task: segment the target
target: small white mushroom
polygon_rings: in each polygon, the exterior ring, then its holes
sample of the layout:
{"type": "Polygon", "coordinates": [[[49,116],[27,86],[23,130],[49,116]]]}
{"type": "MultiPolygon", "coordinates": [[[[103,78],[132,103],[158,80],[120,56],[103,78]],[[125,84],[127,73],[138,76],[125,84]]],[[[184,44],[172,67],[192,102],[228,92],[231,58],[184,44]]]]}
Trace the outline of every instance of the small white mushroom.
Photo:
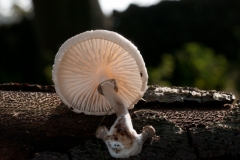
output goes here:
{"type": "Polygon", "coordinates": [[[96,115],[104,115],[112,108],[111,114],[115,112],[118,117],[114,124],[109,131],[103,126],[99,127],[96,132],[96,137],[103,139],[107,146],[111,155],[118,158],[123,158],[138,154],[141,150],[143,142],[147,139],[155,135],[155,131],[153,127],[149,126],[145,127],[142,134],[137,134],[132,125],[131,118],[128,112],[128,109],[132,109],[134,105],[143,95],[147,87],[148,76],[143,58],[136,47],[129,41],[120,35],[114,32],[102,30],[95,30],[82,33],[76,36],[71,38],[64,43],[59,50],[55,58],[52,74],[56,92],[65,104],[75,112],[96,115]]]}
{"type": "MultiPolygon", "coordinates": [[[[88,31],[75,36],[67,40],[60,48],[55,58],[52,75],[55,86],[56,92],[65,104],[71,108],[75,112],[93,115],[105,115],[111,107],[109,99],[109,101],[97,91],[99,85],[105,85],[101,82],[111,81],[112,85],[113,84],[118,96],[128,109],[132,109],[134,105],[143,95],[147,87],[148,76],[145,65],[141,55],[135,46],[129,41],[120,35],[114,32],[103,30],[97,30],[93,31],[88,31]]],[[[115,113],[113,109],[109,114],[115,113]]]]}

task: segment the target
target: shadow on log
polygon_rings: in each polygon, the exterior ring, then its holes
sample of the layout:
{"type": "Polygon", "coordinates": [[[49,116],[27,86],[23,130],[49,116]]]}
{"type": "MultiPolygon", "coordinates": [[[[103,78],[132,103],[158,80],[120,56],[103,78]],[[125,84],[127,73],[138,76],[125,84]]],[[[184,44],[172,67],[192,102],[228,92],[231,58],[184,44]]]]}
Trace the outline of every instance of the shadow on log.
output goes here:
{"type": "MultiPolygon", "coordinates": [[[[143,126],[152,125],[156,129],[157,135],[161,137],[159,141],[149,141],[144,144],[142,151],[139,155],[128,159],[188,159],[192,160],[197,159],[240,159],[240,102],[233,103],[234,95],[230,93],[213,91],[204,91],[192,88],[175,87],[169,88],[154,86],[150,86],[146,93],[143,100],[139,101],[134,110],[130,110],[134,128],[139,133],[143,126]]],[[[95,138],[95,132],[104,116],[89,116],[82,114],[77,114],[69,110],[61,101],[52,89],[52,86],[38,86],[40,92],[35,92],[31,87],[38,87],[31,84],[29,92],[29,85],[13,84],[0,85],[0,159],[74,159],[113,159],[108,152],[106,145],[100,140],[95,138]]],[[[116,119],[116,115],[106,116],[101,125],[110,128],[116,119]]]]}

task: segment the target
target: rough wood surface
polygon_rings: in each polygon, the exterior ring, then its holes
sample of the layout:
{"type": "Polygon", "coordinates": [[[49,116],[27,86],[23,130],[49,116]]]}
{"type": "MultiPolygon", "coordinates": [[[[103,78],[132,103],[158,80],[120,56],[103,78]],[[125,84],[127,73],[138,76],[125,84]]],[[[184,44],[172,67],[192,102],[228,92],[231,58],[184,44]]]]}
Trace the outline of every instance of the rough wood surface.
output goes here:
{"type": "MultiPolygon", "coordinates": [[[[202,94],[196,100],[196,96],[194,96],[195,101],[190,103],[183,101],[179,102],[173,98],[171,103],[158,101],[164,94],[171,98],[169,91],[160,93],[161,87],[153,86],[145,93],[153,96],[150,101],[145,95],[146,101],[139,101],[134,110],[130,110],[134,127],[139,133],[144,125],[153,125],[157,133],[161,138],[159,141],[149,141],[144,144],[141,154],[129,159],[215,159],[219,159],[227,157],[229,159],[240,159],[240,104],[238,100],[236,104],[231,104],[234,99],[234,95],[230,93],[220,92],[214,91],[214,93],[229,95],[218,99],[213,99],[212,91],[204,91],[198,90],[199,93],[208,92],[211,103],[199,103],[201,98],[202,94]],[[155,95],[153,90],[158,90],[155,95]]],[[[94,135],[96,129],[104,116],[89,116],[74,113],[67,108],[53,91],[43,92],[27,92],[27,86],[23,87],[21,85],[25,92],[19,91],[19,86],[13,91],[0,90],[0,159],[93,159],[113,159],[109,154],[105,145],[101,140],[97,140],[94,135]]],[[[116,118],[116,115],[106,116],[102,124],[110,128],[116,118]]],[[[182,92],[173,92],[171,96],[181,95],[183,98],[182,92]]]]}
{"type": "Polygon", "coordinates": [[[150,85],[146,93],[144,94],[143,98],[148,102],[156,101],[168,103],[179,102],[197,102],[201,103],[216,102],[220,102],[227,103],[232,102],[235,98],[234,94],[220,91],[212,90],[199,90],[198,88],[188,87],[161,87],[152,85],[151,87],[150,85]]]}

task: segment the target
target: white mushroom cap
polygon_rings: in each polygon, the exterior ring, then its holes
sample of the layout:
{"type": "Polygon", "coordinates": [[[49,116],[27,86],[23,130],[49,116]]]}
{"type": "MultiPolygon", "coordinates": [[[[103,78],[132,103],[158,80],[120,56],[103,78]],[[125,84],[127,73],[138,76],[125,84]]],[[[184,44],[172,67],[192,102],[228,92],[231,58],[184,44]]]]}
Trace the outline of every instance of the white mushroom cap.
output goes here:
{"type": "MultiPolygon", "coordinates": [[[[96,30],[94,31],[88,31],[75,36],[67,40],[60,48],[56,55],[53,67],[52,75],[55,86],[56,92],[64,103],[78,113],[84,112],[82,113],[93,115],[104,115],[111,107],[106,98],[97,91],[98,85],[102,82],[109,79],[115,79],[118,89],[117,94],[128,107],[128,109],[132,109],[134,104],[142,97],[147,87],[148,76],[144,61],[138,49],[128,40],[115,32],[103,30],[96,30]]],[[[109,114],[115,113],[113,109],[109,114]]]]}

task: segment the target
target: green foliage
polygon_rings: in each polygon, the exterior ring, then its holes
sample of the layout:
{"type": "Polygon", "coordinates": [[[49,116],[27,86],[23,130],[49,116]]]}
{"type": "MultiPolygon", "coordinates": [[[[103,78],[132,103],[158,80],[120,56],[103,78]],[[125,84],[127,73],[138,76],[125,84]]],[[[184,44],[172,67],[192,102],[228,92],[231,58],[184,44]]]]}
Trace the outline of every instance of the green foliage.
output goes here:
{"type": "Polygon", "coordinates": [[[184,45],[183,49],[175,53],[177,62],[175,63],[178,63],[178,69],[184,80],[180,80],[180,82],[184,85],[192,85],[200,88],[207,89],[223,89],[225,85],[226,79],[226,72],[228,68],[228,63],[224,55],[220,54],[216,55],[212,49],[196,43],[186,43],[188,44],[184,45]],[[187,84],[183,84],[186,83],[187,81],[187,84]]]}
{"type": "Polygon", "coordinates": [[[44,77],[45,75],[45,79],[47,83],[48,84],[53,84],[52,77],[52,67],[56,52],[55,54],[53,51],[49,50],[46,51],[41,53],[42,54],[43,64],[44,68],[43,66],[43,72],[42,70],[44,77]]]}
{"type": "Polygon", "coordinates": [[[216,54],[212,49],[194,42],[191,42],[184,45],[180,50],[176,51],[173,55],[167,54],[162,55],[162,60],[159,66],[155,68],[149,68],[150,83],[154,84],[167,85],[192,86],[197,87],[203,89],[224,89],[227,81],[227,77],[226,77],[229,64],[227,60],[223,54],[216,54]],[[173,84],[169,83],[172,82],[173,84]]]}
{"type": "Polygon", "coordinates": [[[45,76],[48,83],[49,84],[53,84],[52,77],[52,66],[50,65],[48,65],[44,67],[43,72],[44,76],[45,76]]]}
{"type": "Polygon", "coordinates": [[[155,84],[167,86],[170,86],[171,84],[170,80],[171,80],[173,73],[173,72],[175,68],[174,57],[170,54],[164,54],[162,57],[161,63],[156,67],[148,67],[149,79],[149,84],[155,84]]]}

